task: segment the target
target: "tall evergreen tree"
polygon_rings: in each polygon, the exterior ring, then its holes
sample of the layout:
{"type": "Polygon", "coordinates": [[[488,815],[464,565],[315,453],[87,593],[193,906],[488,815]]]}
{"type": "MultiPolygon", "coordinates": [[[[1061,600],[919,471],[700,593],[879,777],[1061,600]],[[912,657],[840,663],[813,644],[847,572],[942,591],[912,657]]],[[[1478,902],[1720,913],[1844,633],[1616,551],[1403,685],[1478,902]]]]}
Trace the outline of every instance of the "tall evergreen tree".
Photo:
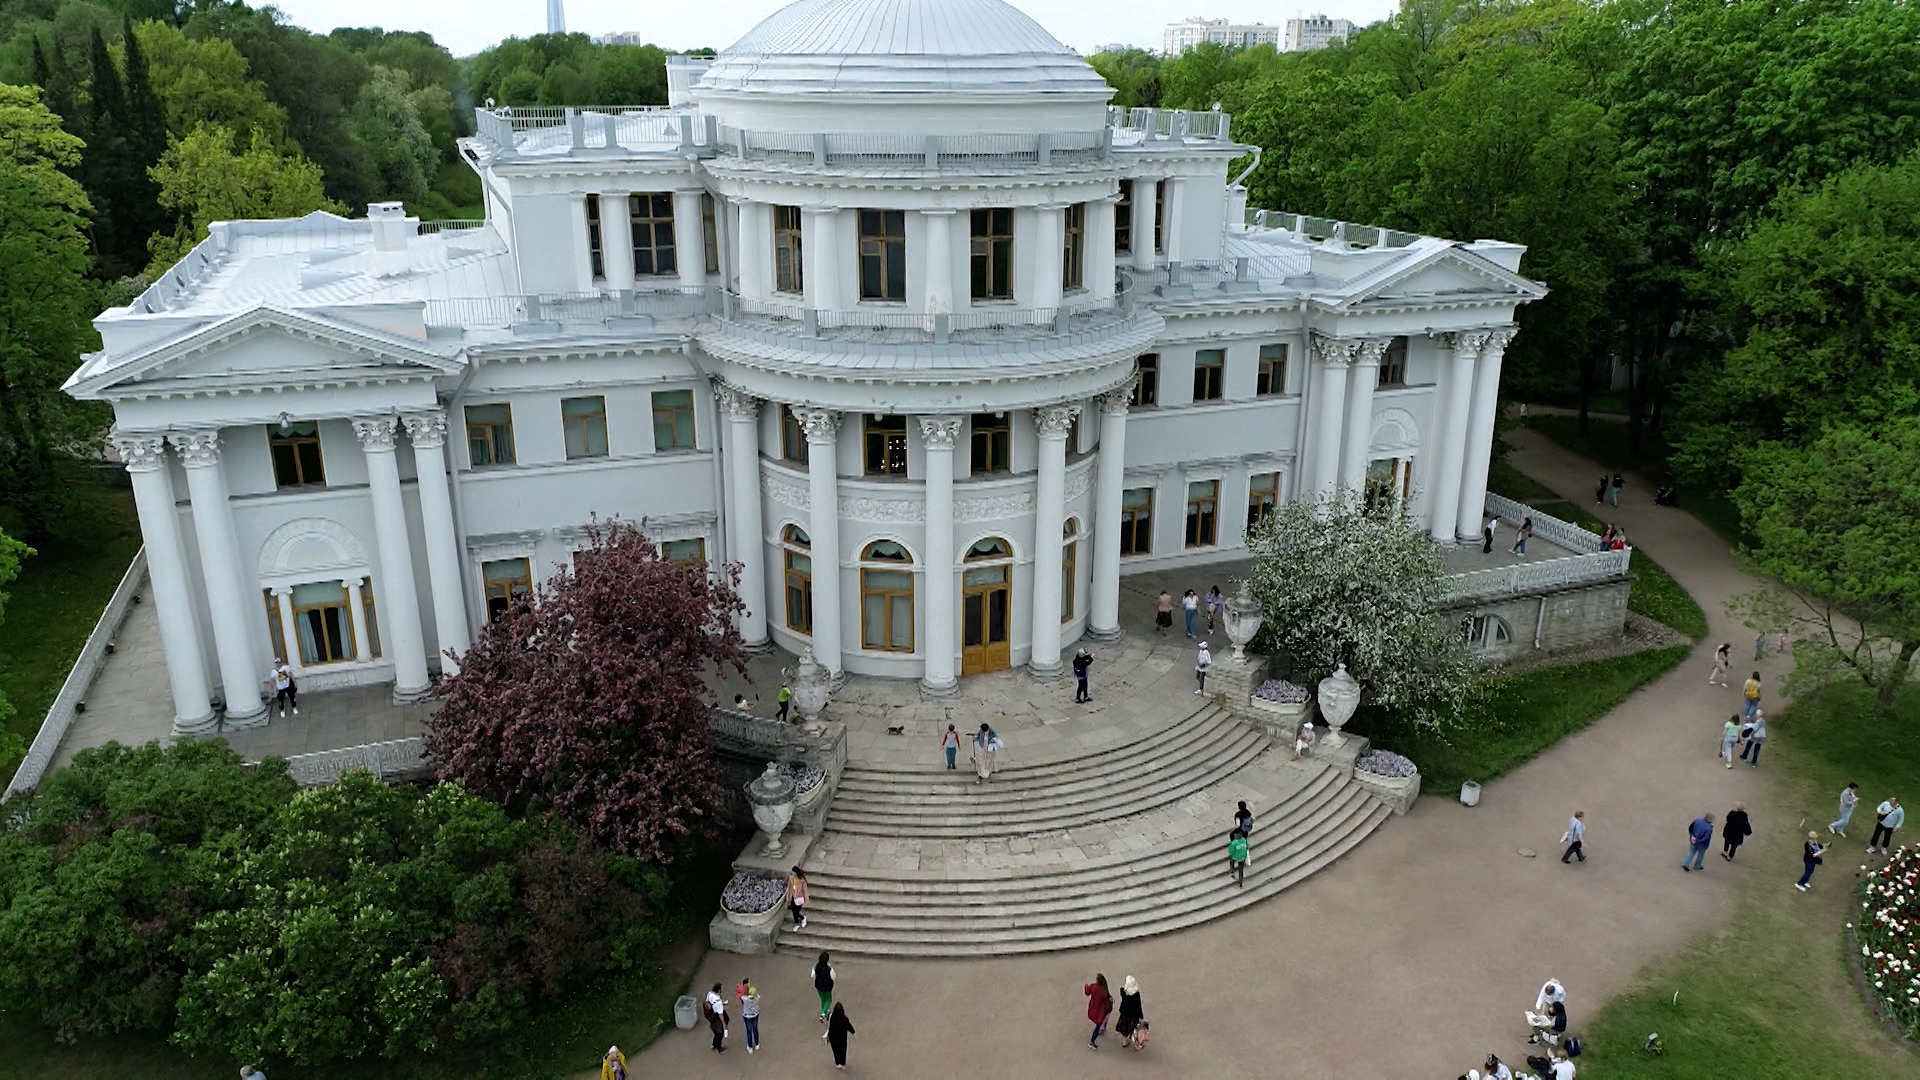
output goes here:
{"type": "Polygon", "coordinates": [[[90,232],[96,273],[105,277],[119,277],[137,270],[126,257],[127,240],[120,225],[125,215],[128,172],[131,165],[120,123],[124,113],[124,89],[102,34],[94,26],[89,39],[89,99],[79,177],[93,204],[94,214],[90,232]]]}
{"type": "Polygon", "coordinates": [[[158,186],[150,174],[167,148],[167,124],[165,108],[152,85],[145,56],[134,30],[131,18],[122,16],[124,54],[125,116],[123,127],[130,164],[137,172],[129,181],[129,193],[133,199],[124,226],[134,231],[144,251],[147,239],[165,227],[166,218],[158,202],[158,186]]]}

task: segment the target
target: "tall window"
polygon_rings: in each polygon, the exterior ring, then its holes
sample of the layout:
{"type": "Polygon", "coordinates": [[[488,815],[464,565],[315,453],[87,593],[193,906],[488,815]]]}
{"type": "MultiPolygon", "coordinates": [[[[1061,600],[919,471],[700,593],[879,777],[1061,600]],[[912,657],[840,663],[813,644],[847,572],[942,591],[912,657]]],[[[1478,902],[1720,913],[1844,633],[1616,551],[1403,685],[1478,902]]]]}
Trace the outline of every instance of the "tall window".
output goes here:
{"type": "Polygon", "coordinates": [[[905,216],[903,211],[862,209],[858,213],[859,232],[860,297],[864,300],[905,302],[906,294],[905,216]]]}
{"type": "Polygon", "coordinates": [[[1010,472],[1010,422],[1006,413],[977,413],[971,417],[972,447],[971,471],[975,475],[1010,472]]]}
{"type": "Polygon", "coordinates": [[[1259,365],[1256,389],[1257,395],[1264,396],[1280,395],[1286,392],[1289,346],[1284,343],[1261,345],[1259,353],[1259,365]]]}
{"type": "Polygon", "coordinates": [[[809,464],[809,446],[804,429],[791,406],[782,405],[781,410],[781,450],[783,460],[802,465],[809,464]]]}
{"type": "Polygon", "coordinates": [[[1135,186],[1135,182],[1130,179],[1121,179],[1119,183],[1119,198],[1115,208],[1115,219],[1114,246],[1116,253],[1130,252],[1132,248],[1132,209],[1135,186]]]}
{"type": "Polygon", "coordinates": [[[906,419],[904,415],[882,416],[866,415],[864,423],[865,474],[871,476],[905,476],[907,472],[906,455],[906,419]]]}
{"type": "Polygon", "coordinates": [[[515,457],[511,411],[509,403],[467,406],[465,410],[471,466],[476,467],[513,464],[515,457]]]}
{"type": "Polygon", "coordinates": [[[1013,213],[1011,209],[976,209],[971,212],[971,265],[972,297],[977,300],[1008,300],[1013,298],[1012,266],[1013,256],[1013,213]]]}
{"type": "Polygon", "coordinates": [[[1064,238],[1062,287],[1065,292],[1084,289],[1084,269],[1083,260],[1086,204],[1080,203],[1066,207],[1063,214],[1064,238]]]}
{"type": "Polygon", "coordinates": [[[656,451],[691,450],[696,448],[692,390],[653,392],[652,397],[656,451]]]}
{"type": "Polygon", "coordinates": [[[678,569],[705,569],[707,563],[704,538],[663,541],[660,546],[660,553],[662,558],[678,569]]]}
{"type": "Polygon", "coordinates": [[[796,525],[789,525],[782,530],[785,610],[786,625],[789,629],[811,635],[813,624],[813,606],[811,586],[810,536],[796,525]]]}
{"type": "Polygon", "coordinates": [[[711,194],[703,192],[701,198],[702,226],[705,258],[704,266],[707,273],[718,273],[720,248],[718,238],[716,204],[711,194]]]}
{"type": "Polygon", "coordinates": [[[488,622],[496,621],[518,604],[531,602],[532,588],[530,560],[526,558],[512,558],[485,562],[482,566],[488,622]]]}
{"type": "Polygon", "coordinates": [[[283,489],[306,486],[320,486],[325,484],[321,445],[316,424],[312,422],[298,422],[268,429],[269,445],[277,487],[283,489]]]}
{"type": "Polygon", "coordinates": [[[1256,474],[1250,477],[1247,513],[1247,531],[1250,535],[1277,507],[1279,473],[1256,474]]]}
{"type": "Polygon", "coordinates": [[[890,541],[876,541],[866,548],[861,561],[867,564],[879,563],[879,567],[863,566],[861,573],[862,617],[862,648],[868,650],[901,652],[911,652],[914,647],[914,586],[910,554],[900,545],[890,541]]]}
{"type": "Polygon", "coordinates": [[[1159,374],[1159,358],[1157,354],[1149,353],[1139,357],[1136,364],[1137,378],[1133,388],[1130,403],[1133,407],[1148,407],[1157,405],[1159,374]]]}
{"type": "Polygon", "coordinates": [[[590,194],[585,197],[591,275],[595,278],[605,277],[603,234],[601,214],[601,201],[598,195],[590,194]]]}
{"type": "Polygon", "coordinates": [[[1193,401],[1208,401],[1221,399],[1223,393],[1225,354],[1224,349],[1205,349],[1197,351],[1194,366],[1193,401]]]}
{"type": "Polygon", "coordinates": [[[803,233],[801,209],[796,206],[775,205],[773,209],[773,245],[775,265],[774,287],[777,292],[799,295],[804,292],[804,272],[802,238],[803,233]]]}
{"type": "Polygon", "coordinates": [[[1378,386],[1399,386],[1405,384],[1407,364],[1408,340],[1406,336],[1399,336],[1392,339],[1383,355],[1378,374],[1378,386]]]}
{"type": "Polygon", "coordinates": [[[564,398],[561,403],[567,459],[576,459],[608,456],[608,452],[605,400],[603,396],[564,398]]]}
{"type": "Polygon", "coordinates": [[[1151,553],[1152,533],[1151,515],[1153,496],[1151,487],[1124,490],[1121,504],[1122,528],[1121,552],[1122,556],[1143,555],[1151,553]]]}
{"type": "Polygon", "coordinates": [[[1217,541],[1218,480],[1192,482],[1188,486],[1188,491],[1185,546],[1189,548],[1214,546],[1217,541]]]}
{"type": "Polygon", "coordinates": [[[1063,547],[1061,593],[1061,622],[1066,623],[1074,619],[1076,596],[1077,534],[1078,520],[1070,517],[1063,525],[1063,547]]]}
{"type": "Polygon", "coordinates": [[[674,226],[673,199],[670,193],[636,193],[629,197],[629,211],[635,271],[637,276],[673,274],[677,272],[674,226]]]}
{"type": "Polygon", "coordinates": [[[1155,198],[1154,229],[1154,250],[1157,255],[1165,252],[1164,231],[1166,212],[1167,181],[1160,181],[1155,184],[1154,194],[1155,198]]]}
{"type": "MultiPolygon", "coordinates": [[[[347,590],[341,580],[293,586],[292,593],[293,625],[300,663],[304,666],[314,666],[355,659],[356,648],[352,614],[347,590]]],[[[372,594],[369,583],[362,586],[363,596],[372,594]]],[[[278,625],[278,613],[273,611],[270,623],[278,625]]]]}

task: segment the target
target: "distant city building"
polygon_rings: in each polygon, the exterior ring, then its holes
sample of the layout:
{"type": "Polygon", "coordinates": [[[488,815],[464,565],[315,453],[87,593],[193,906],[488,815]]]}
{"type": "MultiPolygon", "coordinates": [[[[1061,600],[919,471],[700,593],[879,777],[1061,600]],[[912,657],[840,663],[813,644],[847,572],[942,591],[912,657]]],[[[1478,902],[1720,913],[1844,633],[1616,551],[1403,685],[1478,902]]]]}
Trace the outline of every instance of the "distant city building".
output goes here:
{"type": "Polygon", "coordinates": [[[1207,42],[1235,48],[1246,48],[1262,44],[1278,46],[1280,42],[1279,28],[1258,23],[1250,24],[1237,24],[1225,19],[1190,19],[1169,25],[1165,28],[1163,50],[1164,56],[1173,57],[1199,44],[1207,42]]]}
{"type": "Polygon", "coordinates": [[[563,0],[547,0],[547,34],[566,34],[566,29],[563,0]]]}
{"type": "Polygon", "coordinates": [[[1312,51],[1324,48],[1336,41],[1344,42],[1350,38],[1355,25],[1349,20],[1332,18],[1322,13],[1304,18],[1295,18],[1287,21],[1284,42],[1281,47],[1283,51],[1298,52],[1312,51]]]}
{"type": "Polygon", "coordinates": [[[1126,43],[1111,43],[1096,46],[1094,50],[1095,54],[1113,53],[1124,52],[1136,47],[1126,43]]]}
{"type": "Polygon", "coordinates": [[[641,32],[615,32],[598,36],[593,39],[596,43],[603,45],[621,45],[638,46],[648,44],[647,38],[641,32]]]}

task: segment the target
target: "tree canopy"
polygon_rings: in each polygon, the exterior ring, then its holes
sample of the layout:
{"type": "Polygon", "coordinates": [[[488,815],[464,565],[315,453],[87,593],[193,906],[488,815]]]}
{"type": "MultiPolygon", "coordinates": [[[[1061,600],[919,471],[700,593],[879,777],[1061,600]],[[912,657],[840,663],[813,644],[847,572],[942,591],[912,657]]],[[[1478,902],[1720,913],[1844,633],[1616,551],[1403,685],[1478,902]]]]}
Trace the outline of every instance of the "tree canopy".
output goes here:
{"type": "Polygon", "coordinates": [[[325,198],[319,167],[301,158],[278,154],[266,132],[256,128],[245,148],[235,149],[235,134],[219,125],[204,124],[182,139],[173,140],[152,173],[160,187],[160,204],[178,215],[180,223],[172,235],[157,234],[151,239],[152,273],[163,272],[206,236],[210,222],[235,219],[297,217],[323,208],[345,213],[345,209],[325,198]]]}

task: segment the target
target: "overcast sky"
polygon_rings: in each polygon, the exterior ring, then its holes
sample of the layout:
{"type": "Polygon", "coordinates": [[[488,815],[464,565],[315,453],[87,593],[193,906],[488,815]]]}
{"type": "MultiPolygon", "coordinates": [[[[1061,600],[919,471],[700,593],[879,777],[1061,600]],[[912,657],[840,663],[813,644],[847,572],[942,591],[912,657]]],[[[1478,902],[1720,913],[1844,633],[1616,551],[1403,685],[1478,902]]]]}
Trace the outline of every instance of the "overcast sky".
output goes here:
{"type": "MultiPolygon", "coordinates": [[[[1363,24],[1388,16],[1398,5],[1392,0],[1338,0],[1323,7],[1286,0],[1209,0],[1197,5],[1175,0],[1014,0],[1059,39],[1084,53],[1111,42],[1159,48],[1165,23],[1194,15],[1279,25],[1291,17],[1320,12],[1363,24]]],[[[273,0],[296,24],[321,33],[342,25],[426,30],[457,55],[469,55],[505,38],[545,32],[545,0],[283,0],[273,0]]],[[[635,30],[654,43],[668,48],[725,47],[783,4],[786,0],[720,0],[714,4],[623,0],[565,0],[568,30],[590,34],[635,30]]]]}

